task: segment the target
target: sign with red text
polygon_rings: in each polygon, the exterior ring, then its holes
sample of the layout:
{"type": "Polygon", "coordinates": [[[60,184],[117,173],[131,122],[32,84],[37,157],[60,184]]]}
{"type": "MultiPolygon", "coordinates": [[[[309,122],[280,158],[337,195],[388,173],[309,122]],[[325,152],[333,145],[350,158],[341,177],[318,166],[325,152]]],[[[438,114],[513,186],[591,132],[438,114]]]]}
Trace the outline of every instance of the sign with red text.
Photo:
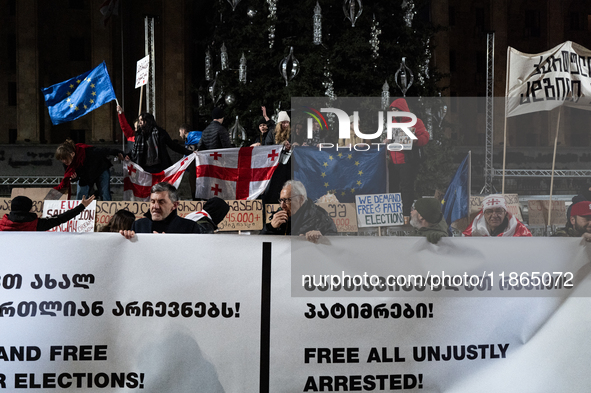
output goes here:
{"type": "MultiPolygon", "coordinates": [[[[65,223],[48,230],[51,232],[94,232],[96,213],[96,201],[92,201],[80,214],[65,223]]],[[[56,216],[66,212],[74,208],[82,202],[78,200],[46,200],[43,204],[43,213],[42,217],[46,218],[56,216]]]]}

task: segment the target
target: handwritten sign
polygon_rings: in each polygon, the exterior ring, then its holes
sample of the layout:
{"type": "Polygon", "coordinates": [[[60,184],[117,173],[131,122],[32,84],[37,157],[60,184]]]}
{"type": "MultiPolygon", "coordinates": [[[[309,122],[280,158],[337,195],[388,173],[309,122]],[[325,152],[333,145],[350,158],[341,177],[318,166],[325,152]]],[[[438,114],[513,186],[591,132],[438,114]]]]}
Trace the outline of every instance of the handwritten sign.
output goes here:
{"type": "MultiPolygon", "coordinates": [[[[229,200],[225,202],[230,206],[230,210],[222,222],[218,226],[219,231],[260,230],[263,226],[262,202],[259,200],[229,200]]],[[[120,202],[99,202],[97,205],[97,231],[100,231],[111,219],[115,212],[122,209],[127,210],[134,214],[137,219],[144,218],[144,215],[149,212],[149,202],[131,201],[124,201],[120,202]]],[[[203,205],[206,201],[180,201],[176,211],[179,216],[184,217],[193,212],[199,211],[203,210],[203,205]]]]}
{"type": "Polygon", "coordinates": [[[136,79],[135,88],[137,88],[147,84],[149,73],[149,61],[150,59],[148,55],[137,62],[136,71],[136,79]]]}
{"type": "MultiPolygon", "coordinates": [[[[528,200],[528,225],[537,225],[542,226],[547,225],[549,200],[528,200]]],[[[552,213],[551,215],[552,225],[563,226],[566,224],[566,210],[565,201],[557,200],[552,200],[552,213]]]]}
{"type": "Polygon", "coordinates": [[[384,194],[360,195],[356,195],[356,201],[357,223],[359,227],[399,226],[404,224],[401,197],[400,193],[384,194]]]}
{"type": "MultiPolygon", "coordinates": [[[[48,231],[55,232],[93,232],[95,227],[96,207],[96,201],[93,201],[85,210],[74,218],[67,222],[51,229],[48,231]]],[[[43,216],[44,218],[56,216],[74,208],[79,205],[82,201],[74,200],[46,200],[43,204],[43,216]]]]}
{"type": "Polygon", "coordinates": [[[54,199],[67,200],[67,194],[62,194],[61,192],[57,191],[52,188],[30,187],[20,188],[16,187],[11,190],[11,198],[18,196],[25,196],[29,197],[32,201],[41,201],[47,199],[54,199]],[[51,192],[52,197],[48,198],[48,196],[51,192]],[[58,195],[58,197],[53,197],[53,195],[58,195]]]}

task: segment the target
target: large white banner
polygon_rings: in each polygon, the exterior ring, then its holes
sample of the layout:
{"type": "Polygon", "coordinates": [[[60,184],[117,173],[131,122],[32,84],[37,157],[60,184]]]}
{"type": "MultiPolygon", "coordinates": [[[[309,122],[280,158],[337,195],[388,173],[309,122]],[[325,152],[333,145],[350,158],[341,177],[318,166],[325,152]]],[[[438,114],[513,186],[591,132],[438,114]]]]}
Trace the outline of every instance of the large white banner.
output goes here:
{"type": "Polygon", "coordinates": [[[513,48],[508,47],[508,80],[506,96],[508,101],[507,108],[507,117],[539,111],[547,111],[563,105],[591,111],[591,51],[583,46],[567,41],[543,53],[533,54],[522,53],[513,48]]]}
{"type": "MultiPolygon", "coordinates": [[[[577,238],[444,239],[434,246],[422,238],[394,238],[332,237],[317,245],[300,238],[273,236],[145,234],[130,242],[117,234],[1,233],[0,243],[3,253],[0,275],[0,388],[9,391],[55,391],[240,392],[416,391],[435,392],[588,392],[591,381],[588,365],[591,359],[591,310],[590,287],[591,247],[577,238]],[[453,275],[445,286],[412,297],[414,288],[402,285],[395,291],[375,291],[352,297],[327,289],[303,296],[294,296],[302,257],[313,264],[357,273],[378,262],[394,274],[439,263],[428,275],[453,275]],[[486,279],[491,272],[495,288],[506,282],[516,297],[472,296],[466,293],[487,287],[456,282],[456,273],[465,271],[470,284],[474,270],[486,279]],[[541,278],[552,278],[550,286],[528,282],[536,271],[541,278]]],[[[431,278],[428,286],[437,287],[431,278]]]]}

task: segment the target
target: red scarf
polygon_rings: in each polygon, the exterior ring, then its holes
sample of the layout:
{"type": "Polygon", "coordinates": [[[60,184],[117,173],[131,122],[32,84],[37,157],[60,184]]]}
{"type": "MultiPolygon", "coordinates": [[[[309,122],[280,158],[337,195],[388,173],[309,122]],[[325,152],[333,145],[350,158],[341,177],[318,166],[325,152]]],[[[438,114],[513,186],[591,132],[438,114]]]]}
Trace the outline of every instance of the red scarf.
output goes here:
{"type": "Polygon", "coordinates": [[[68,199],[70,198],[71,192],[70,187],[71,177],[76,173],[76,169],[83,165],[85,158],[86,153],[85,149],[92,146],[81,143],[75,145],[76,149],[75,154],[71,163],[66,168],[64,176],[62,180],[58,186],[53,188],[57,190],[61,190],[66,187],[68,188],[68,199]]]}

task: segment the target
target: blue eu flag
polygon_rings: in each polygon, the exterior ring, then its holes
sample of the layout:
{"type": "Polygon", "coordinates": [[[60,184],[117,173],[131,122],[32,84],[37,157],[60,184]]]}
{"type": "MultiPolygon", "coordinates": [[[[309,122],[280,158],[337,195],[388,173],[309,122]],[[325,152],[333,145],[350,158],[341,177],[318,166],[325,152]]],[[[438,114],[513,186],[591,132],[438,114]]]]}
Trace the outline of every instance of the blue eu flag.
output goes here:
{"type": "Polygon", "coordinates": [[[316,147],[299,146],[294,148],[292,156],[293,178],[302,182],[306,188],[308,195],[313,201],[330,192],[342,203],[355,203],[355,195],[387,193],[386,152],[382,149],[371,149],[367,151],[359,151],[333,148],[320,150],[316,147]]]}
{"type": "Polygon", "coordinates": [[[466,157],[460,165],[448,187],[442,202],[442,211],[446,222],[450,225],[457,220],[469,216],[469,179],[470,155],[467,155],[466,157]]]}
{"type": "Polygon", "coordinates": [[[52,123],[55,125],[75,120],[106,103],[116,99],[115,93],[104,61],[99,66],[83,74],[69,80],[42,89],[42,90],[52,123]]]}

